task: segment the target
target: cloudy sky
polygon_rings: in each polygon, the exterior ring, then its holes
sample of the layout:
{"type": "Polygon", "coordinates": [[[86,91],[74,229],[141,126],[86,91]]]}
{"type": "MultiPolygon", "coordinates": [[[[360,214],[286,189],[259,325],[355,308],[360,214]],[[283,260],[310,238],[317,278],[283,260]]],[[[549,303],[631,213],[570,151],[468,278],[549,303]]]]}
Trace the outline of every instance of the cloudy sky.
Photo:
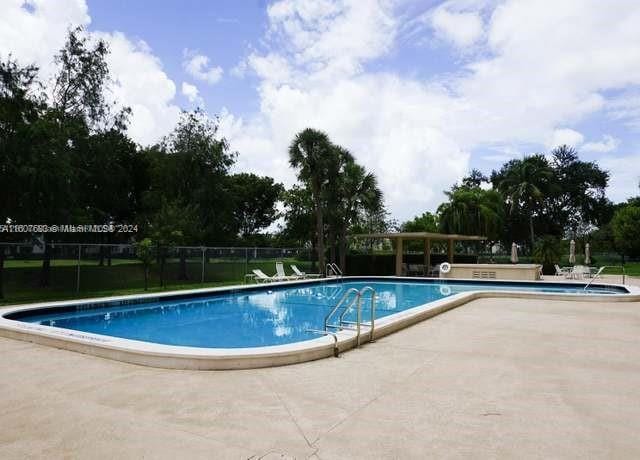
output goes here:
{"type": "Polygon", "coordinates": [[[609,196],[617,202],[638,193],[640,165],[640,2],[631,0],[583,0],[497,1],[485,0],[433,1],[395,0],[243,0],[154,0],[0,0],[0,58],[10,53],[21,62],[39,64],[45,77],[52,72],[52,57],[62,45],[69,25],[84,25],[94,36],[106,39],[111,46],[110,64],[115,83],[113,95],[134,110],[129,134],[141,144],[153,143],[173,127],[180,110],[202,106],[211,115],[220,115],[222,131],[240,156],[236,169],[270,175],[290,185],[295,179],[287,164],[287,145],[297,131],[308,126],[325,130],[334,141],[350,149],[358,160],[377,173],[391,214],[400,220],[435,208],[443,198],[442,192],[473,167],[488,173],[508,159],[536,152],[547,152],[557,144],[568,143],[578,148],[583,158],[597,162],[612,174],[609,196]]]}

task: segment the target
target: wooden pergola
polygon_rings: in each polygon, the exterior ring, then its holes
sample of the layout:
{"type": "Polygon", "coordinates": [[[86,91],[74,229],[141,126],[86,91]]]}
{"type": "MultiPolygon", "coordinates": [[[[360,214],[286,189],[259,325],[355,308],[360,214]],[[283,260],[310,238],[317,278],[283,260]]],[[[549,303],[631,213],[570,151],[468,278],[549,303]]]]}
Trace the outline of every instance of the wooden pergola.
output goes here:
{"type": "Polygon", "coordinates": [[[394,233],[382,233],[358,234],[352,235],[352,238],[389,239],[395,241],[395,251],[396,257],[395,268],[396,276],[402,276],[403,252],[403,242],[406,240],[424,240],[424,264],[427,269],[431,263],[431,240],[447,241],[447,246],[448,262],[453,263],[454,247],[454,241],[483,241],[487,238],[483,236],[469,235],[448,234],[424,232],[396,232],[394,233]]]}

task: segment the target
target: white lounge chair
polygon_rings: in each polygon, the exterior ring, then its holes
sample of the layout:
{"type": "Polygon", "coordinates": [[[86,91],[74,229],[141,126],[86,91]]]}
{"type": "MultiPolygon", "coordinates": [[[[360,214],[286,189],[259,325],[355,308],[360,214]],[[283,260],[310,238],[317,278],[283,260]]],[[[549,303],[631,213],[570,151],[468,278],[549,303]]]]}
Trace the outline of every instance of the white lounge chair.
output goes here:
{"type": "Polygon", "coordinates": [[[286,274],[284,270],[284,266],[282,262],[276,262],[276,274],[273,278],[276,280],[283,281],[300,279],[300,277],[299,276],[295,276],[287,275],[286,274]]]}
{"type": "Polygon", "coordinates": [[[559,265],[555,264],[556,276],[563,276],[566,278],[570,278],[572,275],[572,268],[570,267],[565,267],[561,268],[559,265]]]}
{"type": "Polygon", "coordinates": [[[321,277],[322,275],[318,273],[307,273],[300,270],[299,269],[296,265],[290,265],[291,268],[295,275],[296,275],[304,279],[305,278],[312,278],[321,277]]]}
{"type": "Polygon", "coordinates": [[[253,269],[252,271],[255,276],[254,275],[254,280],[259,283],[264,283],[276,281],[276,279],[265,274],[262,270],[258,269],[253,269]]]}

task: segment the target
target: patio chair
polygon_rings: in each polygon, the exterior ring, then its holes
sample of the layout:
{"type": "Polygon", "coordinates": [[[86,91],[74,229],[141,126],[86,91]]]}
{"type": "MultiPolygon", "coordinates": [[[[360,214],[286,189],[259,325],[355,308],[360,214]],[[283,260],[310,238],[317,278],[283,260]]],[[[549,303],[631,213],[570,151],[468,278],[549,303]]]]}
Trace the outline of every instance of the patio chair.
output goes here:
{"type": "Polygon", "coordinates": [[[253,269],[252,271],[255,276],[254,275],[254,280],[259,283],[266,283],[275,281],[276,279],[265,274],[262,270],[258,269],[253,269]]]}
{"type": "Polygon", "coordinates": [[[290,265],[291,270],[295,273],[294,274],[301,278],[312,278],[321,277],[322,275],[318,273],[307,273],[300,270],[299,269],[296,265],[290,265]]]}
{"type": "Polygon", "coordinates": [[[570,267],[565,267],[561,268],[559,265],[555,264],[555,271],[556,271],[555,275],[558,276],[563,276],[566,278],[570,278],[572,274],[572,268],[570,267]]]}
{"type": "Polygon", "coordinates": [[[295,275],[291,276],[290,275],[286,275],[284,268],[284,266],[282,262],[276,262],[276,274],[273,278],[276,280],[284,281],[300,279],[300,277],[295,275]]]}
{"type": "Polygon", "coordinates": [[[575,279],[579,279],[590,278],[591,274],[590,268],[585,266],[579,265],[577,265],[573,267],[572,273],[572,277],[575,279]]]}

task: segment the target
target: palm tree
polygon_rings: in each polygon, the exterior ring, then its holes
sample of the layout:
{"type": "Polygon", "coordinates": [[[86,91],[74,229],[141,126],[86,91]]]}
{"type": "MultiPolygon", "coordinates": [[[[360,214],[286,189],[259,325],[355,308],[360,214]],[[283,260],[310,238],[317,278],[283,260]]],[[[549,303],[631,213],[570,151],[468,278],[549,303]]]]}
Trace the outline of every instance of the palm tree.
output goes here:
{"type": "Polygon", "coordinates": [[[331,151],[331,144],[327,135],[323,132],[309,128],[297,133],[289,148],[289,162],[292,167],[298,169],[298,180],[310,186],[316,223],[316,247],[320,269],[323,270],[325,265],[324,224],[322,200],[322,189],[329,177],[328,167],[331,151]]]}
{"type": "Polygon", "coordinates": [[[534,247],[535,239],[533,219],[536,206],[543,201],[546,192],[550,184],[553,173],[546,159],[543,155],[533,155],[520,160],[512,160],[498,179],[497,187],[503,194],[506,197],[512,212],[516,207],[520,207],[528,214],[531,243],[531,247],[534,247]]]}
{"type": "Polygon", "coordinates": [[[337,145],[332,145],[327,161],[328,175],[329,179],[323,189],[323,202],[325,210],[325,220],[327,232],[327,244],[329,247],[329,254],[330,262],[336,263],[336,254],[339,243],[339,238],[340,230],[344,217],[342,210],[345,197],[342,188],[345,170],[347,166],[355,161],[350,152],[346,149],[337,145]]]}
{"type": "Polygon", "coordinates": [[[340,250],[340,265],[343,272],[346,266],[347,232],[350,227],[358,222],[363,215],[379,212],[383,206],[383,195],[378,186],[376,176],[369,172],[352,160],[347,162],[339,179],[340,199],[336,207],[338,217],[338,238],[340,250]]]}
{"type": "Polygon", "coordinates": [[[481,234],[485,236],[491,241],[499,240],[499,233],[504,220],[503,199],[499,192],[492,190],[484,190],[476,186],[456,186],[450,191],[445,193],[450,200],[438,208],[440,230],[448,233],[455,233],[472,235],[481,234]]]}

